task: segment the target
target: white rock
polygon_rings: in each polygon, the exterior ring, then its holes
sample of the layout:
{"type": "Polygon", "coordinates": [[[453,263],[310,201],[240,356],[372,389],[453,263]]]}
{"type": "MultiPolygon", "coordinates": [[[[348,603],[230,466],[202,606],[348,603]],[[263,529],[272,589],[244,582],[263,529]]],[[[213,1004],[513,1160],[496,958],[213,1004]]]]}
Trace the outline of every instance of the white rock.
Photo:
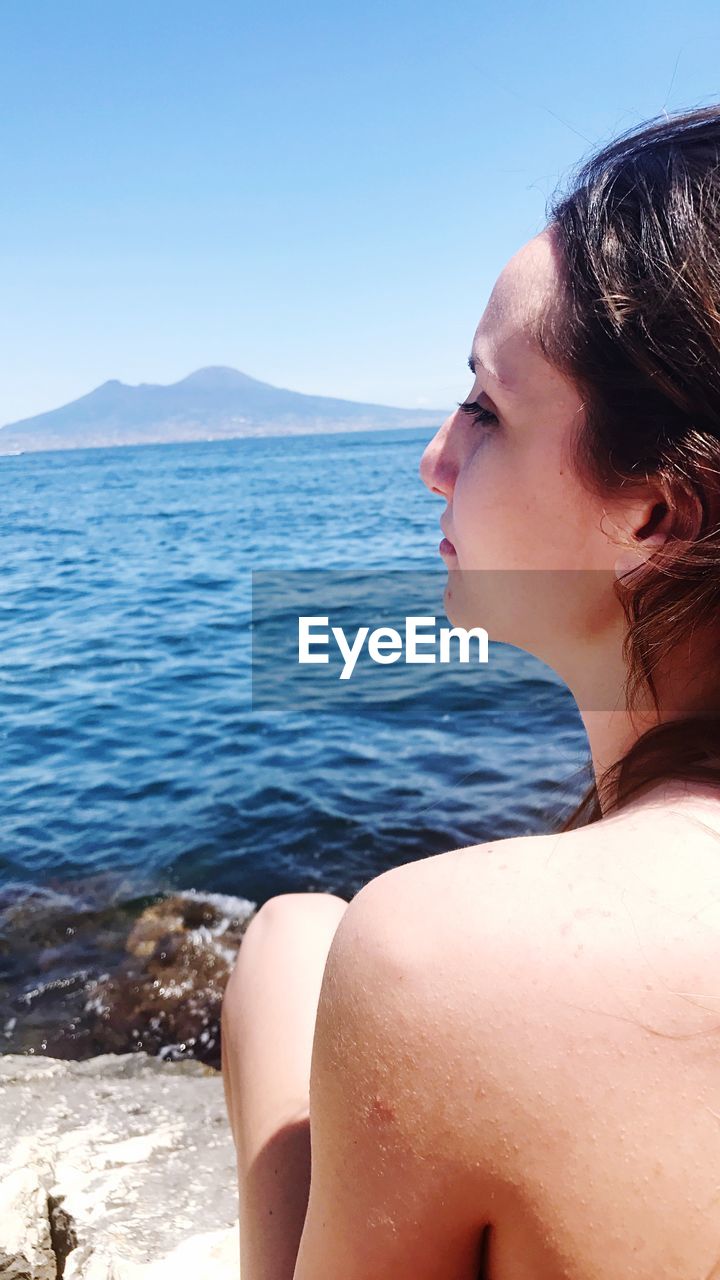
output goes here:
{"type": "Polygon", "coordinates": [[[57,1262],[51,1241],[47,1186],[51,1179],[51,1170],[46,1163],[29,1163],[24,1167],[14,1167],[4,1162],[0,1179],[0,1275],[5,1280],[56,1280],[57,1262]]]}
{"type": "Polygon", "coordinates": [[[109,1055],[77,1063],[10,1056],[0,1057],[0,1271],[3,1280],[56,1280],[58,1251],[64,1259],[64,1280],[159,1280],[192,1277],[202,1280],[239,1280],[239,1253],[235,1156],[225,1112],[220,1074],[193,1062],[167,1063],[140,1054],[109,1055]],[[52,1234],[47,1196],[56,1207],[52,1234]]]}

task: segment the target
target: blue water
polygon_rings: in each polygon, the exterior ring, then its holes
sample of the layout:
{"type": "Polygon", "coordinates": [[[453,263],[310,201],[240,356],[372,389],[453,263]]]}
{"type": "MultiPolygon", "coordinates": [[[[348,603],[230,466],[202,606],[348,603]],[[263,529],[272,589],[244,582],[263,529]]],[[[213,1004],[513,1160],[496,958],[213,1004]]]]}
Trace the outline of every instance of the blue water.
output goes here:
{"type": "Polygon", "coordinates": [[[392,865],[489,838],[544,829],[567,797],[580,793],[586,741],[571,697],[529,658],[505,697],[468,699],[439,714],[427,698],[359,716],[296,712],[263,719],[249,705],[251,569],[440,569],[438,520],[446,504],[423,488],[418,463],[432,430],[396,430],[33,454],[2,458],[2,659],[0,663],[0,906],[32,888],[92,895],[95,909],[122,905],[156,890],[191,887],[241,895],[259,903],[275,892],[324,888],[349,897],[367,880],[392,865]]]}

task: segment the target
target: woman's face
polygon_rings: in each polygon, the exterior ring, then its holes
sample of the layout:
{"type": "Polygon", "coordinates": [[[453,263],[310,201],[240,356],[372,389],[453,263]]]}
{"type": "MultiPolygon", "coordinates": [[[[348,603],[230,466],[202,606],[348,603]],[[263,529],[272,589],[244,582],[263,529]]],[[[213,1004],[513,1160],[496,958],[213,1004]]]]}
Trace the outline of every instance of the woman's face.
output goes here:
{"type": "Polygon", "coordinates": [[[419,474],[427,487],[447,502],[439,523],[449,542],[441,544],[440,553],[450,571],[445,597],[446,614],[456,626],[484,626],[492,639],[505,640],[530,650],[553,664],[553,637],[561,633],[576,644],[619,620],[619,604],[611,588],[618,548],[613,541],[612,509],[582,483],[570,458],[573,436],[581,422],[582,400],[577,388],[549,364],[529,334],[528,321],[547,305],[555,290],[557,273],[553,235],[548,229],[524,245],[502,270],[474,335],[470,360],[475,380],[465,403],[478,401],[489,421],[474,421],[472,413],[458,409],[444,423],[423,452],[419,474]]]}

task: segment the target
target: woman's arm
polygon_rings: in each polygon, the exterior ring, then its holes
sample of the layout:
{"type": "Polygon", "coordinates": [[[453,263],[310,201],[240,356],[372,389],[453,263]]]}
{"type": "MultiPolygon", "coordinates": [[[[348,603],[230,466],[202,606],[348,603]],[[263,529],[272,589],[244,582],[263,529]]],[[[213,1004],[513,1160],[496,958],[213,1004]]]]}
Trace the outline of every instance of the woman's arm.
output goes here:
{"type": "MultiPolygon", "coordinates": [[[[479,999],[460,1017],[468,971],[453,958],[453,939],[443,925],[447,907],[453,920],[452,874],[443,873],[434,885],[425,863],[403,865],[372,880],[353,900],[336,930],[325,968],[316,1020],[310,1087],[312,1130],[312,1174],[310,1194],[293,1280],[439,1280],[476,1280],[486,1274],[488,1229],[494,1215],[497,1163],[490,1159],[491,1175],[481,1161],[485,1135],[477,1121],[477,1086],[482,1084],[482,1059],[477,1059],[468,1033],[478,1018],[492,1026],[494,999],[503,997],[494,986],[492,969],[472,975],[479,999]]],[[[475,959],[482,961],[482,947],[475,947],[475,959]]]]}
{"type": "Polygon", "coordinates": [[[340,898],[326,893],[284,894],[265,902],[247,928],[223,1001],[222,1029],[223,1076],[229,1117],[237,1152],[240,1199],[241,1280],[292,1280],[307,1208],[310,1180],[309,1086],[311,1057],[318,1001],[327,956],[334,934],[348,904],[340,898]]]}

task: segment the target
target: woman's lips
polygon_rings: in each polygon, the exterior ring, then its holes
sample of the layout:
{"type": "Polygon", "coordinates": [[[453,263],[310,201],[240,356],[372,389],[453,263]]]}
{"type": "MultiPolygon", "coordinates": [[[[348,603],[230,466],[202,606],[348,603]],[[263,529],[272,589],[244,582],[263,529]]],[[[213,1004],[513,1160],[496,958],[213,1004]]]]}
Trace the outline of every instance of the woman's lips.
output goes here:
{"type": "Polygon", "coordinates": [[[439,551],[440,555],[446,555],[456,557],[456,552],[454,546],[445,536],[439,544],[439,551]]]}

